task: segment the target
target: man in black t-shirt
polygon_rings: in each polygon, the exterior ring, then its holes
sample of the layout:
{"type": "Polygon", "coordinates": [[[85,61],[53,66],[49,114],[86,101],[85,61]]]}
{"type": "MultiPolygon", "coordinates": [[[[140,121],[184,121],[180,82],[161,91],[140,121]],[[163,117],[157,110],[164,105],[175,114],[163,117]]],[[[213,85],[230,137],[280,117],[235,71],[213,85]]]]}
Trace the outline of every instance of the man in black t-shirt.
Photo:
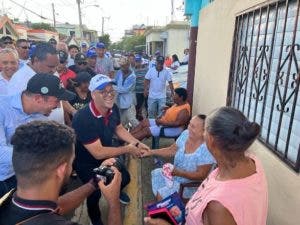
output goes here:
{"type": "MultiPolygon", "coordinates": [[[[106,186],[102,180],[98,183],[93,180],[69,193],[59,196],[61,189],[66,183],[72,170],[72,163],[74,159],[74,154],[75,132],[70,128],[53,121],[34,121],[18,127],[15,132],[11,140],[13,147],[12,161],[17,180],[17,187],[16,192],[12,191],[0,200],[0,224],[11,225],[19,224],[30,225],[58,225],[77,224],[65,219],[62,215],[69,213],[81,204],[87,196],[100,187],[101,191],[108,202],[109,209],[108,216],[108,225],[121,225],[121,212],[118,196],[120,191],[121,175],[116,168],[112,167],[115,174],[111,183],[106,186]]],[[[112,165],[113,160],[109,159],[102,163],[106,165],[112,165]]]]}
{"type": "MultiPolygon", "coordinates": [[[[138,157],[142,154],[142,149],[149,149],[148,147],[133,137],[122,125],[120,122],[119,108],[114,104],[115,91],[112,86],[113,82],[108,76],[99,74],[91,78],[89,89],[91,92],[92,100],[89,105],[77,112],[74,117],[72,125],[75,130],[77,139],[76,146],[76,156],[74,164],[77,173],[80,179],[84,182],[89,180],[93,174],[92,172],[93,168],[98,167],[104,159],[114,157],[128,153],[138,157]],[[117,147],[112,147],[112,140],[114,133],[121,139],[129,144],[125,146],[117,147]]],[[[97,225],[102,224],[100,211],[98,205],[101,195],[100,191],[95,191],[92,195],[87,198],[87,207],[89,216],[93,225],[97,225]]],[[[123,188],[128,184],[130,180],[128,172],[124,169],[121,171],[122,175],[122,179],[121,188],[123,188]]],[[[125,204],[124,195],[119,197],[121,202],[125,204]]]]}

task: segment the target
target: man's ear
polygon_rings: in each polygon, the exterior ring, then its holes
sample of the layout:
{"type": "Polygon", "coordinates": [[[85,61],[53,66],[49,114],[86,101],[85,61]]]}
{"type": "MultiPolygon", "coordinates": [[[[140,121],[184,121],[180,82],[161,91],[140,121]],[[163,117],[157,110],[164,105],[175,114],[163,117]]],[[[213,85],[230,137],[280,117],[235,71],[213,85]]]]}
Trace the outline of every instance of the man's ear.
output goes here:
{"type": "Polygon", "coordinates": [[[68,165],[67,162],[65,162],[61,164],[56,168],[56,175],[61,179],[59,180],[64,180],[66,172],[67,172],[68,165]]]}

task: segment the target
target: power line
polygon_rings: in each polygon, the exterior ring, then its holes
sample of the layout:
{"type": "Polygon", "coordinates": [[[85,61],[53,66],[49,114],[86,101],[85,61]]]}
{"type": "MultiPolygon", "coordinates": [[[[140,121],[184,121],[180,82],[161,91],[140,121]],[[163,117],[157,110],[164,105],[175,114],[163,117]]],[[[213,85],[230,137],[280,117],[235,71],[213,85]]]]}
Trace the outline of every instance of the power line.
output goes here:
{"type": "Polygon", "coordinates": [[[10,0],[11,2],[19,6],[20,7],[21,7],[26,10],[39,17],[42,19],[43,19],[52,20],[50,19],[45,17],[33,11],[32,10],[25,7],[18,3],[13,0],[10,0]]]}

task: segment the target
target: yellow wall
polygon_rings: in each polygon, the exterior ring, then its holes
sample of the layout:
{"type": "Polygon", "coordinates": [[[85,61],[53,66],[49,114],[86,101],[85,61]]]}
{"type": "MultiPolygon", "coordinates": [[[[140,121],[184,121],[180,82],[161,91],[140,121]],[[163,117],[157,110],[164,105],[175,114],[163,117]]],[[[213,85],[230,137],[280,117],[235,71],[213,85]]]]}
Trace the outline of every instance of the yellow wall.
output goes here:
{"type": "MultiPolygon", "coordinates": [[[[235,20],[235,16],[242,11],[265,1],[261,0],[216,0],[200,12],[197,46],[196,70],[194,86],[193,113],[208,113],[215,108],[226,104],[227,90],[234,30],[235,20]]],[[[269,192],[269,206],[268,225],[300,225],[300,176],[294,172],[282,162],[264,146],[260,142],[256,142],[251,148],[263,162],[268,180],[269,192]]]]}

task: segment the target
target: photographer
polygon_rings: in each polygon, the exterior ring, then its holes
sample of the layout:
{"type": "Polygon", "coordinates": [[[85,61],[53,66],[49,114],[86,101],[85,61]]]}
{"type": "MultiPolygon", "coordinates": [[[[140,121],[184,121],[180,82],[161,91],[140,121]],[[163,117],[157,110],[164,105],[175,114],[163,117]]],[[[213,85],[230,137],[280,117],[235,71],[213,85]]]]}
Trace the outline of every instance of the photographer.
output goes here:
{"type": "MultiPolygon", "coordinates": [[[[72,163],[74,159],[74,149],[75,135],[72,129],[64,125],[59,124],[53,121],[35,121],[24,125],[19,126],[16,130],[11,141],[13,145],[13,154],[12,159],[17,181],[17,190],[10,193],[1,199],[0,214],[0,224],[4,224],[8,225],[19,224],[29,225],[40,224],[46,225],[54,224],[58,225],[69,224],[77,224],[66,220],[62,215],[67,213],[79,206],[84,200],[89,195],[99,187],[108,202],[109,209],[108,224],[121,225],[120,205],[118,195],[120,190],[121,176],[116,168],[111,167],[115,174],[113,179],[110,184],[106,186],[102,180],[98,183],[93,180],[73,191],[59,197],[60,191],[67,182],[72,170],[72,163]]],[[[115,162],[111,160],[107,160],[102,164],[110,166],[115,162]]]]}

